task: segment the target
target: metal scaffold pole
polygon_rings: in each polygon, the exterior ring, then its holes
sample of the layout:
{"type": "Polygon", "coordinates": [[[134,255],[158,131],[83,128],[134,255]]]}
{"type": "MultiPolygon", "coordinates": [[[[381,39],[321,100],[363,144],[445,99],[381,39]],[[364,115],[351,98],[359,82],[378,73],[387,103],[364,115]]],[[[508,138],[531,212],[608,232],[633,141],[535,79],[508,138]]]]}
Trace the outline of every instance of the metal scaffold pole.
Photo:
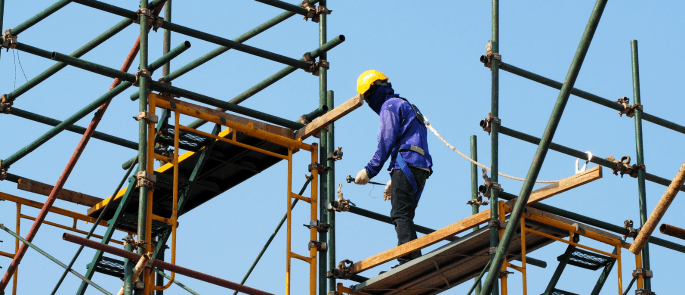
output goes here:
{"type": "MultiPolygon", "coordinates": [[[[143,113],[148,111],[148,79],[149,73],[147,73],[148,67],[148,16],[142,11],[148,9],[147,0],[140,0],[140,15],[139,13],[140,25],[140,42],[139,65],[139,112],[143,113]]],[[[148,246],[150,242],[147,224],[147,220],[148,192],[151,192],[147,186],[148,182],[144,180],[145,185],[140,185],[139,190],[139,199],[137,228],[138,242],[137,253],[141,255],[146,254],[146,243],[139,243],[145,241],[148,246]]],[[[147,154],[148,149],[147,144],[147,135],[148,123],[146,118],[139,119],[139,152],[138,156],[139,170],[143,175],[137,177],[139,184],[142,177],[154,173],[152,167],[148,167],[150,163],[147,154]]],[[[149,270],[145,270],[141,277],[136,280],[143,283],[147,282],[146,278],[149,276],[149,270]]],[[[143,295],[150,288],[145,283],[145,290],[138,289],[134,290],[136,295],[143,295]]]]}
{"type": "MultiPolygon", "coordinates": [[[[637,40],[631,40],[631,54],[632,74],[633,90],[634,104],[641,104],[640,87],[639,71],[638,48],[638,44],[637,40]]],[[[639,108],[635,108],[634,112],[635,132],[636,144],[637,166],[644,165],[644,151],[643,144],[642,121],[642,110],[639,108]]],[[[638,169],[638,192],[639,204],[640,224],[643,227],[648,218],[647,211],[646,197],[645,180],[645,169],[638,169]]],[[[650,264],[649,245],[645,244],[642,250],[642,267],[646,270],[650,270],[650,264]]],[[[651,278],[647,277],[644,277],[644,287],[647,291],[651,291],[651,278]]]]}
{"type": "MultiPolygon", "coordinates": [[[[335,233],[336,229],[335,224],[335,211],[329,211],[327,223],[329,224],[328,235],[328,269],[332,269],[336,267],[336,244],[335,233]]],[[[332,203],[335,199],[335,159],[328,158],[327,165],[330,169],[328,173],[327,198],[326,204],[332,203]]],[[[327,150],[327,154],[331,154],[335,152],[334,129],[334,123],[331,123],[328,127],[327,150]]],[[[326,104],[329,110],[334,109],[334,92],[330,90],[327,93],[327,100],[326,104]]],[[[328,278],[328,291],[336,291],[336,281],[335,277],[328,278]]]]}
{"type": "MultiPolygon", "coordinates": [[[[574,84],[579,72],[597,27],[606,4],[607,0],[597,0],[574,57],[556,103],[542,137],[530,168],[509,219],[502,237],[500,245],[498,246],[487,276],[483,284],[483,294],[489,294],[495,288],[500,270],[508,252],[510,243],[515,233],[524,209],[541,168],[555,132],[560,120],[574,84]]],[[[497,174],[493,170],[493,176],[497,174]]]]}
{"type": "MultiPolygon", "coordinates": [[[[322,222],[327,222],[329,213],[327,209],[329,174],[325,171],[320,171],[320,187],[319,220],[322,222]]],[[[319,255],[318,278],[318,295],[326,295],[328,290],[326,274],[328,269],[327,258],[325,251],[319,255]]],[[[324,109],[327,105],[327,69],[324,67],[319,67],[319,109],[324,109]]],[[[327,165],[327,154],[329,145],[328,138],[328,132],[325,128],[320,131],[320,147],[319,156],[321,165],[327,165]]],[[[324,13],[319,16],[319,46],[323,46],[327,41],[327,15],[324,13]]],[[[327,243],[327,232],[319,231],[319,243],[327,243]]],[[[320,55],[320,60],[327,60],[327,55],[325,52],[320,55]]],[[[319,6],[326,6],[326,0],[321,0],[319,6]]]]}
{"type": "MultiPolygon", "coordinates": [[[[499,124],[497,124],[499,113],[499,60],[495,58],[491,58],[491,114],[492,118],[496,118],[491,126],[491,174],[490,176],[492,183],[498,183],[498,151],[499,145],[498,141],[499,133],[499,124]]],[[[492,33],[491,46],[492,56],[499,53],[499,0],[492,0],[492,33]]],[[[498,209],[498,189],[490,189],[490,203],[491,221],[496,222],[499,220],[498,209]]],[[[490,250],[499,246],[499,231],[498,227],[490,227],[490,250]]],[[[496,280],[491,285],[491,290],[488,290],[485,294],[499,295],[499,290],[496,280]]],[[[491,261],[496,258],[494,251],[489,251],[491,261]]],[[[495,263],[491,263],[491,267],[489,271],[488,278],[493,271],[495,263]]],[[[502,264],[500,263],[497,268],[502,264]]],[[[485,284],[487,285],[487,279],[485,284]]]]}
{"type": "MultiPolygon", "coordinates": [[[[475,201],[477,198],[479,193],[478,188],[478,174],[477,165],[473,163],[470,164],[471,178],[471,199],[475,201]]],[[[477,162],[477,136],[473,134],[470,138],[470,158],[477,162]]],[[[480,294],[481,288],[481,281],[478,277],[475,283],[475,294],[480,294]]],[[[479,204],[472,204],[472,215],[478,214],[479,210],[479,204]]],[[[478,230],[480,226],[474,226],[473,229],[474,232],[478,230]]]]}

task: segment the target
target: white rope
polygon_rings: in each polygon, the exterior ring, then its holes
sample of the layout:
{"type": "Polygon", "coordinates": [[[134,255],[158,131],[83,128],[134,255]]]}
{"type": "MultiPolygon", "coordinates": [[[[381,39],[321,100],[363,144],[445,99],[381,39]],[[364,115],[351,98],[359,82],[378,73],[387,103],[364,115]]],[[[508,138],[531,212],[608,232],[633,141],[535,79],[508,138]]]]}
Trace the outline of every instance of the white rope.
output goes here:
{"type": "MultiPolygon", "coordinates": [[[[424,117],[426,123],[426,127],[436,136],[448,147],[454,151],[458,154],[472,163],[489,171],[492,171],[489,167],[475,161],[462,153],[449,143],[433,128],[431,123],[428,123],[428,119],[424,117]]],[[[525,181],[525,179],[512,176],[498,172],[498,175],[511,179],[521,181],[525,181]]],[[[556,183],[560,180],[552,181],[541,181],[539,180],[535,183],[556,183]]]]}

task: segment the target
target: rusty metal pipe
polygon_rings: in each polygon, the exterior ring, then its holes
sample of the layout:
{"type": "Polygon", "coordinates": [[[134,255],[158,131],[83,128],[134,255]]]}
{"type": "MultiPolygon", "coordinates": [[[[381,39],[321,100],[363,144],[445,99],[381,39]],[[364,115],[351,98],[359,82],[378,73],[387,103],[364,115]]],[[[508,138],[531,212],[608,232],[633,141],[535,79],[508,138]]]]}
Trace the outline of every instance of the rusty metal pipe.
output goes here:
{"type": "Polygon", "coordinates": [[[648,241],[653,232],[678,192],[682,188],[685,181],[685,162],[683,164],[662,197],[638,234],[634,239],[633,243],[629,249],[633,254],[637,254],[641,251],[643,247],[648,241]]]}
{"type": "Polygon", "coordinates": [[[671,225],[666,224],[662,224],[659,228],[661,233],[674,237],[685,240],[685,229],[681,228],[671,225]]]}
{"type": "MultiPolygon", "coordinates": [[[[154,260],[151,266],[161,269],[170,271],[206,282],[210,283],[247,294],[262,295],[274,295],[269,293],[245,286],[219,278],[172,264],[157,260],[154,260]]],[[[63,240],[67,241],[105,252],[111,254],[132,260],[140,260],[141,255],[111,246],[103,244],[66,233],[63,233],[63,240]]]]}

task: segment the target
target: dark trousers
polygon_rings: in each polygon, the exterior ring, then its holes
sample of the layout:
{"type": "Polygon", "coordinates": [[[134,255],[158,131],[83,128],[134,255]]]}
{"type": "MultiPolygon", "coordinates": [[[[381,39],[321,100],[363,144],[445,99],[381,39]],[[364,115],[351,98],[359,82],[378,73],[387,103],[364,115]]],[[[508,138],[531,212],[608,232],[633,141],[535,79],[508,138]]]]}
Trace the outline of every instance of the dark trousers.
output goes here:
{"type": "MultiPolygon", "coordinates": [[[[398,246],[413,240],[417,238],[413,220],[415,215],[415,211],[419,200],[414,200],[414,193],[409,181],[402,170],[393,170],[391,177],[392,181],[391,190],[391,217],[395,226],[398,240],[398,246]]],[[[429,176],[429,172],[418,168],[410,167],[410,169],[416,182],[419,191],[424,187],[426,180],[429,176]]],[[[397,259],[402,264],[421,256],[421,251],[418,250],[397,259]]]]}

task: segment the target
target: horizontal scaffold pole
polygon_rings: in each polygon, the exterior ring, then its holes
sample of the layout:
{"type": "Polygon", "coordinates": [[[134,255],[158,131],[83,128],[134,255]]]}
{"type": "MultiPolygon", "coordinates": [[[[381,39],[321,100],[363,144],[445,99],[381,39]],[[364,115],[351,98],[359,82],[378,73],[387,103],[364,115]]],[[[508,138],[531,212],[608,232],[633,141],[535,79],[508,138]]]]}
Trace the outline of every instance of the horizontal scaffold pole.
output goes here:
{"type": "MultiPolygon", "coordinates": [[[[528,204],[528,206],[554,214],[563,217],[584,223],[588,225],[616,233],[622,235],[629,235],[629,230],[623,227],[619,226],[583,215],[538,202],[533,204],[528,204]]],[[[685,253],[685,246],[652,236],[649,240],[649,243],[661,246],[678,252],[685,253]]],[[[507,200],[511,200],[517,198],[517,196],[506,192],[500,192],[500,198],[507,200]]]]}
{"type": "MultiPolygon", "coordinates": [[[[540,139],[534,136],[530,135],[502,126],[500,126],[500,133],[525,141],[534,144],[539,144],[540,139]]],[[[549,148],[556,151],[578,158],[587,160],[588,156],[586,153],[554,143],[551,143],[549,148]]],[[[613,162],[594,155],[590,161],[597,164],[611,169],[615,168],[617,164],[613,162]]],[[[667,186],[672,182],[669,180],[649,173],[645,173],[645,179],[665,186],[667,186]]]]}
{"type": "MultiPolygon", "coordinates": [[[[12,107],[10,114],[30,120],[52,126],[58,126],[62,121],[55,119],[30,112],[20,109],[12,107]]],[[[103,141],[108,142],[125,147],[136,150],[138,149],[138,143],[125,139],[104,133],[95,130],[92,137],[103,141]]],[[[87,128],[76,125],[70,125],[72,126],[67,126],[65,130],[71,131],[83,135],[87,128]]]]}
{"type": "MultiPolygon", "coordinates": [[[[170,271],[196,279],[241,292],[246,294],[263,295],[273,295],[273,294],[258,290],[206,274],[162,261],[154,259],[150,266],[170,271]]],[[[64,232],[63,239],[64,240],[98,250],[125,258],[132,260],[138,261],[142,255],[141,255],[111,246],[92,241],[73,235],[64,232]]]]}
{"type": "Polygon", "coordinates": [[[50,15],[62,8],[74,0],[60,0],[22,23],[13,28],[9,29],[11,35],[16,36],[36,24],[40,21],[46,18],[50,15]]]}
{"type": "Polygon", "coordinates": [[[112,295],[112,294],[108,292],[101,287],[77,272],[69,268],[63,263],[50,255],[33,244],[10,230],[0,223],[0,229],[1,229],[7,232],[15,238],[18,239],[25,244],[29,246],[38,252],[57,264],[63,268],[67,269],[73,274],[82,280],[96,288],[98,290],[105,294],[112,295]]]}
{"type": "Polygon", "coordinates": [[[300,5],[301,6],[294,5],[283,1],[275,0],[255,0],[255,1],[259,2],[288,11],[298,14],[302,15],[306,15],[308,14],[308,10],[304,8],[300,5]]]}
{"type": "MultiPolygon", "coordinates": [[[[130,19],[125,19],[90,41],[69,55],[77,58],[82,56],[123,30],[128,26],[134,22],[130,19]]],[[[57,63],[19,87],[10,93],[6,94],[7,98],[12,101],[48,78],[67,66],[65,63],[57,63]]],[[[154,0],[149,5],[150,8],[161,9],[161,4],[167,0],[154,0]]]]}
{"type": "MultiPolygon", "coordinates": [[[[557,89],[561,89],[562,83],[553,80],[519,68],[506,63],[500,62],[500,69],[504,70],[511,73],[548,86],[557,89]]],[[[610,100],[587,92],[576,88],[572,88],[571,94],[606,107],[619,111],[623,111],[623,106],[615,101],[610,100]]],[[[680,125],[658,117],[642,112],[642,119],[678,132],[685,134],[685,126],[680,125]]]]}
{"type": "MultiPolygon", "coordinates": [[[[232,48],[236,50],[295,67],[302,69],[309,69],[312,65],[309,63],[264,50],[240,43],[224,38],[203,32],[180,25],[172,23],[166,21],[162,21],[161,28],[174,32],[199,39],[219,45],[232,48]]],[[[122,8],[102,2],[94,0],[75,0],[74,2],[117,15],[135,20],[138,18],[138,14],[134,11],[122,8]]]]}
{"type": "MultiPolygon", "coordinates": [[[[264,89],[297,70],[297,68],[291,66],[287,66],[266,79],[240,94],[227,102],[234,104],[238,104],[246,100],[264,89]]],[[[345,37],[343,35],[339,35],[315,50],[310,52],[313,59],[328,51],[345,41],[345,37]]],[[[206,123],[205,121],[197,119],[186,126],[196,129],[206,123]]]]}
{"type": "MultiPolygon", "coordinates": [[[[102,96],[89,104],[85,107],[50,130],[30,144],[20,150],[6,159],[2,161],[3,166],[8,167],[31,152],[39,147],[50,139],[78,121],[96,109],[105,102],[111,99],[133,85],[130,81],[122,82],[122,83],[106,93],[102,96]]],[[[185,42],[172,51],[164,55],[154,62],[150,64],[151,71],[161,68],[164,64],[190,47],[190,42],[185,42]]],[[[36,48],[24,44],[18,44],[17,49],[27,47],[36,48]]],[[[78,59],[68,56],[64,56],[70,59],[78,59]]],[[[124,73],[117,70],[113,71],[124,73]]]]}
{"type": "MultiPolygon", "coordinates": [[[[231,49],[230,47],[221,46],[187,64],[181,67],[177,70],[162,78],[166,82],[170,82],[196,68],[214,58],[231,49]]],[[[293,16],[296,13],[289,12],[285,12],[272,19],[267,21],[234,39],[233,42],[242,43],[263,32],[272,27],[293,16]]],[[[131,95],[131,100],[137,100],[139,96],[138,92],[131,95]]],[[[318,2],[318,0],[309,0],[310,5],[318,2]]],[[[312,53],[313,58],[319,56],[312,53]]],[[[302,7],[301,3],[298,7],[302,7]]]]}

